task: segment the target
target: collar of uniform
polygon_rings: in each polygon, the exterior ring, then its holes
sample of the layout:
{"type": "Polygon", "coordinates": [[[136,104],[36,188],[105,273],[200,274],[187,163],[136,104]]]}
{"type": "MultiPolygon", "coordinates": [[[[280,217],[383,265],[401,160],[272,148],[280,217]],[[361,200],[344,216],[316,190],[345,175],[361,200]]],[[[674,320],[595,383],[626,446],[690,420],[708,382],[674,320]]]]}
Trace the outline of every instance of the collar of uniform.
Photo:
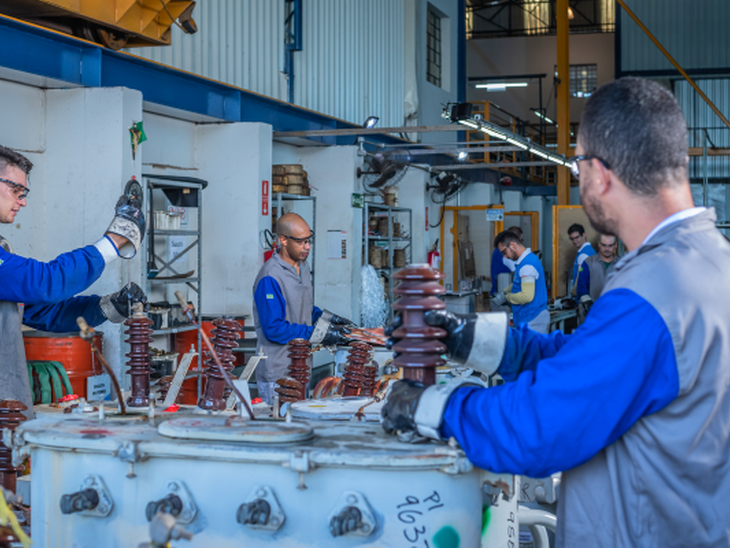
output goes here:
{"type": "Polygon", "coordinates": [[[702,211],[691,216],[672,221],[668,223],[653,235],[652,234],[649,242],[645,241],[642,245],[620,258],[615,267],[617,271],[622,268],[636,256],[660,246],[669,241],[673,240],[682,233],[693,232],[701,230],[708,230],[715,227],[716,217],[715,209],[709,206],[702,211]]]}
{"type": "Polygon", "coordinates": [[[525,250],[515,262],[515,264],[520,264],[523,259],[528,255],[531,253],[531,248],[526,248],[525,250]]]}
{"type": "Polygon", "coordinates": [[[578,253],[579,253],[587,246],[588,246],[592,247],[590,242],[586,242],[578,249],[578,253]]]}
{"type": "Polygon", "coordinates": [[[696,216],[706,210],[708,208],[702,207],[695,207],[680,211],[668,217],[658,224],[649,234],[642,243],[642,246],[646,244],[654,236],[668,226],[679,221],[696,216]]]}
{"type": "MultiPolygon", "coordinates": [[[[279,265],[288,270],[298,275],[296,268],[292,265],[285,261],[281,258],[278,251],[272,255],[272,260],[276,260],[279,265]]],[[[301,269],[301,263],[300,266],[301,269]]]]}

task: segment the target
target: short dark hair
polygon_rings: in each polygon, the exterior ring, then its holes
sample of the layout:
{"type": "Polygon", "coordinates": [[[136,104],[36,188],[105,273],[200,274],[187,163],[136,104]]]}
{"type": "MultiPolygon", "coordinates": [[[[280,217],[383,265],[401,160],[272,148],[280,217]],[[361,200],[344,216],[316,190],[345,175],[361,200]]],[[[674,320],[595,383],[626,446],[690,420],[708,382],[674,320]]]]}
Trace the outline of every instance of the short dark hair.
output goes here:
{"type": "Polygon", "coordinates": [[[519,226],[512,226],[506,230],[515,234],[521,238],[524,234],[522,230],[519,226]]]}
{"type": "Polygon", "coordinates": [[[0,145],[0,173],[4,173],[6,169],[10,166],[16,167],[21,170],[27,175],[29,174],[33,167],[33,163],[24,156],[7,147],[0,145]]]}
{"type": "Polygon", "coordinates": [[[506,230],[498,234],[495,239],[494,243],[494,247],[498,248],[499,243],[505,246],[509,246],[513,242],[523,245],[521,241],[517,235],[510,231],[506,230]]]}
{"type": "Polygon", "coordinates": [[[595,155],[605,161],[620,180],[636,195],[653,196],[663,187],[688,181],[688,132],[686,122],[679,105],[672,93],[659,83],[635,77],[626,77],[604,85],[591,95],[585,106],[579,131],[579,138],[586,154],[595,155]]]}
{"type": "Polygon", "coordinates": [[[585,234],[585,231],[584,226],[578,223],[573,223],[568,229],[567,234],[569,235],[575,232],[578,232],[581,236],[585,234]]]}

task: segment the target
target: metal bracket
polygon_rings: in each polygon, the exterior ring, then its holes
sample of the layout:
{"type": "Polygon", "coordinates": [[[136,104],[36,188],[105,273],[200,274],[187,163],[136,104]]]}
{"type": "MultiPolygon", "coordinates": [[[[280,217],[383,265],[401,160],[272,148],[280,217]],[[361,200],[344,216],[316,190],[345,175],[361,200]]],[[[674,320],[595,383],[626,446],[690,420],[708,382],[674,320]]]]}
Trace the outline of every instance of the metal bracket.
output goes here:
{"type": "Polygon", "coordinates": [[[195,519],[198,509],[190,492],[183,481],[179,480],[171,480],[166,483],[165,490],[158,499],[161,499],[171,494],[175,495],[181,499],[183,505],[182,509],[176,519],[177,522],[183,524],[189,524],[195,519]]]}
{"type": "Polygon", "coordinates": [[[119,444],[117,451],[117,455],[120,460],[125,462],[134,463],[140,461],[140,456],[137,450],[137,442],[131,441],[125,442],[119,444]]]}
{"type": "Polygon", "coordinates": [[[368,537],[377,529],[377,521],[371,507],[364,496],[360,493],[353,491],[345,491],[339,498],[334,508],[328,517],[328,526],[333,536],[362,537],[368,537]],[[359,513],[359,520],[357,520],[355,528],[342,532],[334,530],[340,516],[351,511],[351,509],[356,509],[359,513]]]}
{"type": "Polygon", "coordinates": [[[77,512],[80,515],[94,517],[107,517],[111,512],[114,505],[113,500],[101,477],[97,475],[88,475],[83,481],[79,490],[92,489],[98,494],[99,501],[95,508],[77,512]]]}
{"type": "Polygon", "coordinates": [[[300,472],[305,473],[310,471],[310,464],[308,456],[308,452],[300,451],[296,451],[290,458],[289,462],[289,466],[292,471],[300,472]]]}
{"type": "Polygon", "coordinates": [[[522,476],[519,500],[520,503],[531,502],[536,502],[550,504],[555,503],[558,498],[558,493],[560,482],[560,476],[559,473],[546,478],[531,478],[526,476],[522,476]]]}
{"type": "MultiPolygon", "coordinates": [[[[267,486],[255,486],[243,504],[253,504],[259,501],[264,501],[268,504],[270,511],[264,523],[244,523],[245,526],[253,529],[275,531],[281,528],[286,518],[284,513],[273,491],[273,489],[267,486]]],[[[238,520],[240,524],[242,522],[239,515],[238,520]]]]}

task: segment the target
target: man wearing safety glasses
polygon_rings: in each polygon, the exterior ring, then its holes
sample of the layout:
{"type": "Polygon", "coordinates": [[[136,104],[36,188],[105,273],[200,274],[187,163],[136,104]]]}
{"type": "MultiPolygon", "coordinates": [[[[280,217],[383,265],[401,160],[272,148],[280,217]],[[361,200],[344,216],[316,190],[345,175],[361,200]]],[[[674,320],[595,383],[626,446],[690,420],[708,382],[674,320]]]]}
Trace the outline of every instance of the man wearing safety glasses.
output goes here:
{"type": "Polygon", "coordinates": [[[470,379],[428,387],[407,380],[395,383],[382,410],[384,428],[444,440],[454,437],[475,465],[494,472],[543,477],[562,470],[558,508],[556,547],[727,547],[730,543],[730,283],[730,245],[716,227],[716,214],[713,208],[694,207],[688,175],[688,129],[680,107],[670,91],[655,81],[624,77],[600,88],[588,98],[579,130],[575,157],[567,161],[579,181],[581,202],[594,229],[619,237],[628,250],[611,272],[585,323],[570,336],[558,331],[540,335],[526,327],[509,330],[505,313],[458,315],[445,311],[427,311],[424,321],[447,331],[444,341],[452,359],[487,375],[498,373],[508,382],[486,389],[470,379]]]}
{"type": "MultiPolygon", "coordinates": [[[[103,237],[94,244],[60,255],[51,262],[46,263],[14,254],[11,243],[0,235],[0,400],[11,399],[19,400],[28,407],[27,416],[33,418],[33,406],[27,370],[21,324],[44,331],[63,332],[77,331],[76,317],[83,316],[92,327],[109,320],[119,324],[127,317],[130,303],[136,301],[147,302],[144,293],[136,284],[129,284],[112,295],[74,297],[89,287],[100,277],[106,265],[119,256],[130,258],[135,254],[145,230],[143,216],[138,206],[123,195],[117,204],[112,222],[103,237]]],[[[25,156],[0,145],[0,223],[13,224],[22,207],[26,207],[30,190],[28,177],[33,165],[25,156]]]]}
{"type": "Polygon", "coordinates": [[[348,343],[346,336],[349,332],[348,326],[354,325],[351,321],[314,306],[310,269],[306,260],[310,252],[314,234],[304,219],[295,213],[288,213],[277,219],[276,228],[280,247],[262,267],[254,283],[254,321],[258,342],[256,349],[268,357],[259,363],[256,371],[257,387],[260,397],[268,404],[272,406],[276,381],[287,376],[289,361],[287,344],[295,338],[307,339],[314,345],[329,346],[348,343]]]}

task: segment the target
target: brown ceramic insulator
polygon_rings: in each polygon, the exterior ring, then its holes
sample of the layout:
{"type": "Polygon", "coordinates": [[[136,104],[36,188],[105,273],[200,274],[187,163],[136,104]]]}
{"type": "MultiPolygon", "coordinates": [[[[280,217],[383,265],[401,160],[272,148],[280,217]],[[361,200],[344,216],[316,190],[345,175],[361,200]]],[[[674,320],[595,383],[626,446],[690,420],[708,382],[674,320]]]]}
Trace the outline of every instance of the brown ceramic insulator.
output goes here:
{"type": "Polygon", "coordinates": [[[164,402],[168,392],[171,387],[173,376],[166,376],[161,378],[156,382],[157,390],[157,397],[160,402],[164,402]]]}
{"type": "Polygon", "coordinates": [[[364,378],[362,388],[359,395],[366,397],[371,397],[375,394],[377,381],[378,370],[378,366],[366,366],[364,372],[364,378]]]}
{"type": "MultiPolygon", "coordinates": [[[[224,370],[230,372],[235,366],[235,360],[232,350],[238,346],[237,340],[241,337],[240,333],[243,329],[239,322],[229,317],[216,319],[212,322],[214,327],[211,333],[212,337],[211,342],[224,370]]],[[[219,370],[215,360],[210,352],[207,352],[206,368],[205,373],[206,381],[205,390],[198,402],[198,407],[202,409],[218,411],[226,409],[226,400],[224,395],[226,384],[224,377],[219,370]]]]}
{"type": "Polygon", "coordinates": [[[20,540],[9,526],[4,526],[0,525],[0,548],[12,548],[21,545],[20,540]]]}
{"type": "Polygon", "coordinates": [[[401,283],[392,291],[401,297],[391,307],[402,316],[402,325],[394,331],[393,338],[399,339],[392,349],[400,355],[393,360],[393,365],[403,369],[403,378],[415,380],[427,385],[433,385],[436,381],[436,368],[447,363],[440,357],[446,350],[446,346],[439,339],[446,336],[446,331],[440,328],[430,326],[424,322],[424,313],[430,310],[445,309],[446,304],[437,297],[446,290],[437,282],[446,275],[427,264],[412,264],[398,271],[392,276],[401,283]]]}
{"type": "Polygon", "coordinates": [[[286,377],[278,380],[276,382],[278,386],[275,388],[275,392],[279,395],[279,399],[280,403],[300,401],[304,399],[305,390],[305,386],[299,381],[290,377],[286,377]]]}
{"type": "Polygon", "coordinates": [[[372,348],[369,344],[359,341],[350,342],[350,350],[347,359],[347,365],[344,372],[344,390],[343,394],[345,397],[352,396],[357,396],[362,388],[365,377],[365,367],[371,360],[371,352],[372,348]]]}
{"type": "MultiPolygon", "coordinates": [[[[12,450],[8,448],[0,441],[0,485],[6,489],[15,493],[17,486],[17,472],[25,470],[23,466],[12,466],[12,450]]],[[[26,417],[22,412],[28,409],[22,402],[10,399],[0,400],[0,432],[5,428],[15,430],[20,423],[25,421],[26,417]]]]}
{"type": "Polygon", "coordinates": [[[149,405],[151,362],[149,345],[152,341],[151,335],[153,331],[151,327],[153,323],[144,312],[137,312],[123,323],[130,328],[124,332],[130,337],[125,341],[130,345],[130,352],[124,355],[129,358],[127,365],[130,369],[127,371],[131,378],[131,394],[127,400],[127,406],[132,407],[144,407],[149,405]]]}
{"type": "Polygon", "coordinates": [[[289,347],[288,357],[290,358],[290,363],[288,371],[290,377],[297,380],[302,385],[301,394],[301,400],[306,399],[307,386],[309,386],[311,375],[311,370],[309,360],[311,353],[311,343],[305,339],[294,339],[288,343],[289,347]]]}

